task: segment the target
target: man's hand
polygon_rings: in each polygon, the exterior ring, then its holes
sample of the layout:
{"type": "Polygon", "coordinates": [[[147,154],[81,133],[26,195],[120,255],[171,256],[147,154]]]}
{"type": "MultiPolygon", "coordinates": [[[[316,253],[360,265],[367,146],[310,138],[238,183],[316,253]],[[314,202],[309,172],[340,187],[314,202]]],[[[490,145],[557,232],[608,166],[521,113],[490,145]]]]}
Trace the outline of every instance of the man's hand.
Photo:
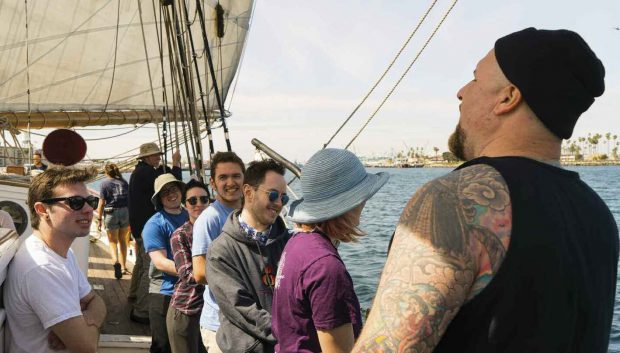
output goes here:
{"type": "Polygon", "coordinates": [[[105,319],[107,312],[105,305],[102,299],[93,292],[92,291],[86,296],[80,300],[80,306],[82,310],[82,314],[85,321],[88,326],[94,326],[98,329],[101,327],[105,319]]]}
{"type": "Polygon", "coordinates": [[[56,334],[52,331],[51,330],[48,336],[48,345],[50,349],[55,350],[63,350],[67,348],[64,344],[56,334]]]}
{"type": "Polygon", "coordinates": [[[181,154],[179,150],[178,149],[173,153],[172,158],[172,162],[173,166],[177,166],[180,167],[181,165],[181,154]]]}

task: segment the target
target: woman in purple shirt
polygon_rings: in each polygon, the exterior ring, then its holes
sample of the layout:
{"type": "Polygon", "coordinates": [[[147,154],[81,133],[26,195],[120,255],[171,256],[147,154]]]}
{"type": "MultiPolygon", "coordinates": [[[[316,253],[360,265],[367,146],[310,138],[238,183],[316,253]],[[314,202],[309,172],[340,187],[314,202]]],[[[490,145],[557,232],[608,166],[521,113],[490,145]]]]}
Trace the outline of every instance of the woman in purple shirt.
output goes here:
{"type": "Polygon", "coordinates": [[[358,228],[361,213],[366,201],[372,197],[390,178],[386,173],[371,174],[366,172],[361,162],[352,152],[339,149],[325,149],[315,153],[304,167],[301,178],[303,198],[292,203],[288,214],[295,223],[295,234],[286,245],[277,270],[272,309],[272,329],[277,341],[276,352],[349,352],[361,330],[361,315],[359,303],[351,278],[337,251],[337,243],[356,241],[358,236],[365,234],[358,228]]]}

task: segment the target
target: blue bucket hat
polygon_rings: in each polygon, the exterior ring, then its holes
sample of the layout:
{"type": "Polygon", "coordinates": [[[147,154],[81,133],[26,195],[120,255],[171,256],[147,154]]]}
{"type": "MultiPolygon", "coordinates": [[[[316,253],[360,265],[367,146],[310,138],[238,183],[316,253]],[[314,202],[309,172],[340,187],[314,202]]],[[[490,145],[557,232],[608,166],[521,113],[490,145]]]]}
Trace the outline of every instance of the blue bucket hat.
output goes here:
{"type": "Polygon", "coordinates": [[[288,214],[293,222],[306,224],[321,222],[342,215],[358,206],[372,197],[389,179],[389,174],[382,172],[375,174],[367,173],[361,162],[354,154],[347,150],[328,148],[314,154],[303,168],[302,175],[300,179],[303,197],[293,202],[290,206],[288,214]]]}

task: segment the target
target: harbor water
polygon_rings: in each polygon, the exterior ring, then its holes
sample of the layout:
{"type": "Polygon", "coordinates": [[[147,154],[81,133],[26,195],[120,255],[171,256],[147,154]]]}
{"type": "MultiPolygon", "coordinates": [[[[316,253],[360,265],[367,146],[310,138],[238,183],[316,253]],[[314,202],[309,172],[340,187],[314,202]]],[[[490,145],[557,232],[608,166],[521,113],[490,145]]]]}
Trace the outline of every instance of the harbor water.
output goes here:
{"type": "MultiPolygon", "coordinates": [[[[362,308],[369,308],[372,304],[375,293],[386,258],[388,244],[403,209],[410,198],[421,185],[435,178],[448,173],[451,169],[437,168],[387,169],[371,168],[367,170],[374,173],[382,171],[387,172],[391,175],[389,182],[367,203],[362,215],[361,226],[369,234],[355,244],[342,244],[339,249],[341,255],[352,277],[362,308]]],[[[605,166],[603,167],[576,167],[568,168],[579,173],[582,179],[593,188],[608,205],[615,218],[616,223],[620,224],[620,166],[605,166]]],[[[617,289],[613,323],[610,340],[609,352],[620,353],[620,296],[617,289]]]]}
{"type": "MultiPolygon", "coordinates": [[[[426,168],[392,169],[371,168],[367,170],[372,173],[386,172],[391,175],[389,182],[367,203],[362,215],[361,228],[369,234],[356,243],[352,244],[343,244],[339,247],[339,251],[352,277],[362,308],[370,308],[372,303],[386,258],[389,241],[402,211],[408,201],[417,189],[425,183],[435,178],[450,172],[449,168],[426,168]]],[[[582,179],[594,189],[608,205],[615,218],[616,222],[620,225],[620,166],[600,166],[598,167],[574,167],[568,168],[579,173],[582,179]]],[[[609,353],[620,353],[620,296],[617,292],[610,342],[609,353]]],[[[295,192],[299,192],[299,182],[295,182],[291,185],[295,192]]],[[[184,181],[189,180],[189,173],[183,172],[184,181]]],[[[91,186],[97,190],[99,181],[91,186]]],[[[129,174],[124,174],[125,178],[129,181],[129,174]]]]}

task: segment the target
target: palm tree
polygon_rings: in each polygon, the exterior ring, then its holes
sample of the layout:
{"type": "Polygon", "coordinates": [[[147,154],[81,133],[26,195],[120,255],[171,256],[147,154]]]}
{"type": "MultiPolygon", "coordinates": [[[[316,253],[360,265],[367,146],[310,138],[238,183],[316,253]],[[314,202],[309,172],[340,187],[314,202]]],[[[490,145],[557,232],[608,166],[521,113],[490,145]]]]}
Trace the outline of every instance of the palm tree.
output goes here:
{"type": "Polygon", "coordinates": [[[578,140],[582,146],[580,147],[585,148],[585,140],[587,140],[583,137],[579,137],[578,140]]]}
{"type": "Polygon", "coordinates": [[[609,150],[611,138],[611,133],[609,132],[608,131],[605,135],[605,137],[607,141],[607,153],[609,156],[609,150]]]}
{"type": "Polygon", "coordinates": [[[435,159],[437,159],[437,154],[439,150],[439,148],[437,147],[433,147],[433,149],[435,153],[435,159]]]}

